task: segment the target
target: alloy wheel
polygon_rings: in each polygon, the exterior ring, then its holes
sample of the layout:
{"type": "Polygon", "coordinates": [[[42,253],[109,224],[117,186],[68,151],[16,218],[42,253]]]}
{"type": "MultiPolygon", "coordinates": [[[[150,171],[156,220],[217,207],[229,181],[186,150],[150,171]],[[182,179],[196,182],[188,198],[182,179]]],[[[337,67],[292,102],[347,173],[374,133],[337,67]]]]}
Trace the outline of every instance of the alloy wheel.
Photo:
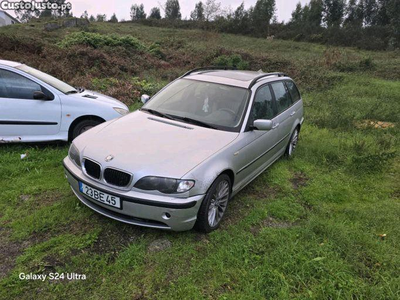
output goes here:
{"type": "Polygon", "coordinates": [[[229,197],[229,181],[224,180],[219,183],[212,196],[209,207],[208,214],[208,222],[211,227],[215,227],[221,220],[225,212],[228,203],[229,197]]]}
{"type": "Polygon", "coordinates": [[[290,141],[288,154],[290,155],[288,156],[292,156],[294,151],[295,151],[298,141],[299,133],[298,134],[298,130],[297,128],[294,132],[290,141]]]}

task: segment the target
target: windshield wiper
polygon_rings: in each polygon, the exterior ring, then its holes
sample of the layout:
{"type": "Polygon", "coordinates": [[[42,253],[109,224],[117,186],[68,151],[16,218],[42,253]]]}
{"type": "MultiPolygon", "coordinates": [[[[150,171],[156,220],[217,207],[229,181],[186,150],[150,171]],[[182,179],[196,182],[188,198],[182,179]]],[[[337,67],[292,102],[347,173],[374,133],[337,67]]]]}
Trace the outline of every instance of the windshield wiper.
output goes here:
{"type": "Polygon", "coordinates": [[[177,120],[175,118],[167,114],[165,114],[163,113],[152,109],[142,108],[141,110],[148,112],[151,114],[161,117],[173,120],[177,120]]]}
{"type": "Polygon", "coordinates": [[[186,117],[174,116],[175,118],[191,124],[196,125],[203,127],[214,129],[218,129],[218,128],[205,122],[190,118],[186,117]]]}

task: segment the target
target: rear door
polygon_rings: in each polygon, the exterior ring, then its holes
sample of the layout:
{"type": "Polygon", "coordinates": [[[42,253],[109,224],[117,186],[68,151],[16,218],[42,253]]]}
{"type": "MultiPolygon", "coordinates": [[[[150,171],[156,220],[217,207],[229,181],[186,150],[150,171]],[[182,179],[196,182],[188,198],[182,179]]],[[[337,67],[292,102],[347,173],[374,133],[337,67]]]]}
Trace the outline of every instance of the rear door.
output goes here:
{"type": "Polygon", "coordinates": [[[276,126],[276,131],[280,138],[284,140],[280,145],[278,151],[281,152],[285,150],[288,143],[295,119],[294,117],[295,113],[295,110],[292,105],[293,105],[291,97],[287,88],[284,81],[277,81],[271,83],[271,87],[273,92],[276,104],[277,109],[276,126]]]}
{"type": "Polygon", "coordinates": [[[11,70],[0,68],[0,139],[10,140],[11,139],[18,139],[31,136],[54,135],[58,133],[60,128],[61,114],[61,106],[59,97],[32,79],[11,70]],[[33,98],[34,91],[41,91],[50,97],[51,100],[37,100],[33,98]]]}

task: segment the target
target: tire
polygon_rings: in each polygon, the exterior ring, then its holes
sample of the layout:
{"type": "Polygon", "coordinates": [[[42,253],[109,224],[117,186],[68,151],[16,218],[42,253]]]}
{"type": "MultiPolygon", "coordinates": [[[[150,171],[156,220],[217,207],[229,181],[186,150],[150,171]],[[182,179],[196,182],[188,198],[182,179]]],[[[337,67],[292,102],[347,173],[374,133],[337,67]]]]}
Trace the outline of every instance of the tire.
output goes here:
{"type": "Polygon", "coordinates": [[[71,140],[71,141],[73,140],[81,134],[90,129],[102,123],[103,122],[101,122],[97,120],[88,119],[80,121],[76,124],[72,131],[71,140]]]}
{"type": "Polygon", "coordinates": [[[286,150],[285,154],[287,158],[291,158],[293,155],[297,146],[299,138],[299,132],[300,134],[299,127],[296,127],[291,136],[288,144],[286,150]]]}
{"type": "Polygon", "coordinates": [[[199,210],[196,223],[195,228],[200,231],[206,233],[216,230],[219,226],[225,214],[228,203],[231,196],[231,181],[228,175],[222,174],[215,180],[209,189],[203,201],[199,210]],[[215,201],[218,193],[220,193],[219,200],[215,201]]]}

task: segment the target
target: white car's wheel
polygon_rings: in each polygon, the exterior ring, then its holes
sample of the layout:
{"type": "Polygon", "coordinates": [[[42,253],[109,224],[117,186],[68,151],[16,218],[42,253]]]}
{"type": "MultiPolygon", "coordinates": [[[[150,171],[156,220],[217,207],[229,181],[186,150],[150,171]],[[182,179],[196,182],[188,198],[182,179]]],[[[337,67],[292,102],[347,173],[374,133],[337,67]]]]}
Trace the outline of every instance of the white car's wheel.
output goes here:
{"type": "Polygon", "coordinates": [[[83,120],[78,123],[77,123],[72,132],[72,140],[74,139],[81,134],[94,127],[100,124],[101,124],[101,122],[97,120],[85,119],[87,120],[83,120]]]}

